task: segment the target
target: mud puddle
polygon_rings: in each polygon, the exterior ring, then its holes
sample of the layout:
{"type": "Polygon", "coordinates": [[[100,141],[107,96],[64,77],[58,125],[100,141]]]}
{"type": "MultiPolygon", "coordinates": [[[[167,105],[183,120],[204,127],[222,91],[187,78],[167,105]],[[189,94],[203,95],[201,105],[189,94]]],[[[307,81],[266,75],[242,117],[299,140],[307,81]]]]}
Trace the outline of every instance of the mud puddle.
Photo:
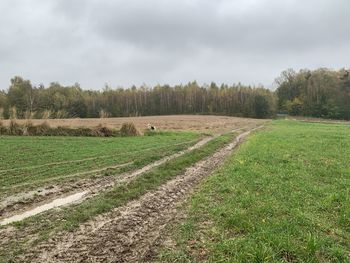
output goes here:
{"type": "Polygon", "coordinates": [[[51,209],[70,204],[76,202],[81,199],[84,195],[88,193],[88,191],[83,191],[85,192],[82,192],[67,196],[67,197],[55,199],[55,200],[51,202],[37,207],[31,210],[25,212],[5,219],[1,221],[0,222],[1,226],[16,222],[21,221],[29,217],[33,216],[51,209]]]}

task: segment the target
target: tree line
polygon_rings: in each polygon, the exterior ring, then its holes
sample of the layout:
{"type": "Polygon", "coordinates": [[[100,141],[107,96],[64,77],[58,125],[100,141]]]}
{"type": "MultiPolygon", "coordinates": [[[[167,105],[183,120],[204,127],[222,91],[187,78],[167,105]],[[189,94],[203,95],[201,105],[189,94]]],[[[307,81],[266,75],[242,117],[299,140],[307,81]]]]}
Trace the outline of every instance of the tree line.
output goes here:
{"type": "Polygon", "coordinates": [[[70,86],[63,86],[56,82],[52,83],[47,87],[43,85],[33,86],[30,81],[18,76],[11,79],[9,88],[0,92],[0,118],[76,118],[116,117],[158,115],[185,114],[211,114],[258,118],[272,118],[278,113],[294,115],[350,120],[350,74],[348,69],[334,70],[321,68],[316,70],[301,70],[297,72],[291,69],[284,71],[276,80],[277,90],[272,91],[263,87],[253,87],[240,84],[230,86],[223,84],[219,86],[213,82],[209,85],[200,85],[196,82],[176,86],[160,85],[153,87],[142,86],[138,87],[134,86],[127,88],[112,88],[107,86],[102,90],[84,90],[77,84],[70,86]]]}
{"type": "Polygon", "coordinates": [[[324,68],[321,68],[316,70],[300,70],[298,73],[291,69],[284,71],[276,81],[278,86],[276,93],[278,100],[278,107],[279,111],[292,115],[306,116],[326,118],[337,119],[343,119],[350,120],[350,77],[349,70],[345,69],[337,70],[332,70],[324,68]]]}
{"type": "Polygon", "coordinates": [[[260,118],[269,118],[275,116],[275,97],[273,92],[262,87],[252,87],[239,84],[230,86],[224,84],[219,86],[214,83],[200,86],[195,81],[184,85],[171,86],[167,85],[158,85],[154,87],[143,86],[139,87],[134,86],[124,89],[106,87],[101,91],[89,90],[84,90],[77,84],[70,86],[63,86],[58,83],[52,83],[47,87],[41,85],[37,87],[32,85],[30,81],[17,76],[12,79],[9,89],[0,93],[0,107],[3,117],[8,118],[72,118],[77,117],[84,118],[136,116],[182,114],[212,114],[260,118]]]}

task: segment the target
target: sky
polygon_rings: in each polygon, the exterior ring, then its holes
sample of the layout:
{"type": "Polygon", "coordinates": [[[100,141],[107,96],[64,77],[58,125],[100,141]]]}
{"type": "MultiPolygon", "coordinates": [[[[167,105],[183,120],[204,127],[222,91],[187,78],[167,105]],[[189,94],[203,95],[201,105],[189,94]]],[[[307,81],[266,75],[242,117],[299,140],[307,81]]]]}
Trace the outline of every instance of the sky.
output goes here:
{"type": "Polygon", "coordinates": [[[83,89],[101,89],[107,84],[113,87],[128,87],[132,85],[181,84],[196,80],[200,84],[213,82],[231,84],[240,82],[249,85],[262,85],[274,89],[274,81],[283,70],[326,67],[336,69],[350,66],[350,0],[344,0],[92,0],[0,0],[0,89],[8,88],[11,77],[18,75],[31,80],[34,85],[58,82],[65,86],[79,83],[83,89]]]}

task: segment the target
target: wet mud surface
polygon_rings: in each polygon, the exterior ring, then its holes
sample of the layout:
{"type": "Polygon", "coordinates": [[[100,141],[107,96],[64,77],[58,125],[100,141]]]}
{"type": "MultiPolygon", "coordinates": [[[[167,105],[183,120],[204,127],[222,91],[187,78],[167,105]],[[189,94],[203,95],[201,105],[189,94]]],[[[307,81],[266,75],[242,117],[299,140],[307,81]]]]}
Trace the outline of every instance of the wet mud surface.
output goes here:
{"type": "MultiPolygon", "coordinates": [[[[58,186],[52,186],[45,188],[39,188],[38,190],[17,194],[18,195],[8,197],[0,203],[0,225],[8,221],[7,219],[14,216],[18,216],[36,209],[38,207],[55,201],[56,199],[69,198],[69,196],[85,192],[84,193],[79,200],[81,201],[94,196],[117,185],[129,182],[144,173],[150,171],[150,170],[171,160],[179,157],[189,152],[199,148],[211,140],[216,137],[206,137],[187,149],[165,157],[136,170],[115,176],[103,177],[95,179],[84,179],[77,181],[64,183],[58,186]]],[[[101,172],[107,168],[102,168],[101,172]]],[[[118,165],[119,167],[126,164],[118,165]]],[[[68,202],[63,205],[69,204],[68,202]]]]}

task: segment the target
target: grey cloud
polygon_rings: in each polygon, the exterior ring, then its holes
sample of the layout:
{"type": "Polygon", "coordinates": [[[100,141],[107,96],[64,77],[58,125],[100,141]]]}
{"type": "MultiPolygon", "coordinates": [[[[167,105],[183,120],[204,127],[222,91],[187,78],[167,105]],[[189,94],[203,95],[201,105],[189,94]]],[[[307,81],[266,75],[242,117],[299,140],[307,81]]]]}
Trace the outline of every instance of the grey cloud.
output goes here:
{"type": "Polygon", "coordinates": [[[113,86],[121,85],[128,86],[132,84],[181,83],[197,79],[200,83],[213,81],[231,83],[240,81],[249,84],[261,84],[270,85],[280,72],[289,67],[301,68],[330,67],[349,67],[350,49],[350,15],[350,3],[346,0],[287,0],[283,1],[273,0],[142,0],[115,1],[99,0],[50,0],[1,0],[0,5],[0,58],[0,88],[6,88],[12,76],[18,74],[30,79],[36,84],[43,82],[58,81],[64,84],[71,84],[77,81],[87,88],[101,88],[106,82],[113,86]]]}
{"type": "MultiPolygon", "coordinates": [[[[343,1],[335,1],[331,4],[327,4],[323,1],[311,1],[304,3],[293,1],[288,4],[288,1],[261,1],[249,9],[239,12],[235,11],[242,1],[233,1],[237,3],[225,7],[233,9],[226,12],[220,12],[225,6],[225,2],[233,2],[231,1],[201,1],[191,5],[180,5],[175,1],[159,1],[151,0],[141,4],[137,1],[128,1],[128,4],[108,4],[105,13],[98,9],[95,19],[95,30],[103,36],[118,41],[126,41],[141,46],[151,47],[156,46],[177,48],[181,47],[188,48],[192,46],[204,46],[237,50],[276,50],[276,45],[281,49],[290,50],[294,48],[311,48],[315,45],[331,45],[335,42],[349,41],[350,36],[345,33],[349,26],[350,19],[344,10],[350,5],[343,1]],[[154,12],[154,7],[157,7],[157,12],[154,12]]],[[[100,9],[105,8],[101,4],[100,9]]]]}

